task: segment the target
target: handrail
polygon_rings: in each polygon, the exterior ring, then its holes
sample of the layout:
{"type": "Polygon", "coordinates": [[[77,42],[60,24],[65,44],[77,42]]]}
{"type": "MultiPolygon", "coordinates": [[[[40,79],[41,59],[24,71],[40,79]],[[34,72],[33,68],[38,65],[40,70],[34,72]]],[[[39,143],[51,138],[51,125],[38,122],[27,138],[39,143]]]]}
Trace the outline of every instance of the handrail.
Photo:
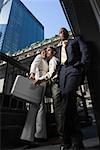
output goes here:
{"type": "Polygon", "coordinates": [[[28,68],[27,68],[21,64],[21,62],[16,60],[9,56],[8,56],[5,54],[1,52],[0,53],[0,59],[9,63],[12,65],[15,65],[13,66],[17,67],[26,72],[28,72],[28,68]]]}

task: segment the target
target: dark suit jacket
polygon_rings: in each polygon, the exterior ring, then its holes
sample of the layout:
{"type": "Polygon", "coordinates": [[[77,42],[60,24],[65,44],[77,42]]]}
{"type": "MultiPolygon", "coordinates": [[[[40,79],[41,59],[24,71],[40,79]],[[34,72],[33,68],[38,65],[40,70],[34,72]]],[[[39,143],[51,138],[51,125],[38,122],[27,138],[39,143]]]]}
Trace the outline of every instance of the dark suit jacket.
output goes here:
{"type": "MultiPolygon", "coordinates": [[[[74,67],[78,67],[76,68],[81,67],[88,68],[89,62],[90,62],[88,50],[86,43],[82,40],[81,39],[80,37],[75,37],[77,38],[68,41],[68,46],[66,48],[67,57],[68,57],[67,61],[64,63],[69,66],[70,66],[70,65],[74,67]]],[[[57,46],[56,52],[57,50],[57,54],[56,54],[60,61],[61,59],[61,46],[59,46],[58,48],[57,46]]]]}
{"type": "MultiPolygon", "coordinates": [[[[68,41],[68,44],[66,48],[67,57],[67,61],[65,63],[66,66],[69,66],[67,67],[69,71],[70,70],[71,73],[72,71],[74,75],[75,74],[81,71],[84,73],[82,73],[83,75],[82,80],[84,79],[85,73],[88,68],[90,61],[88,50],[87,45],[80,37],[76,37],[75,39],[72,39],[68,41]],[[73,68],[77,68],[76,72],[75,73],[75,69],[73,68]]],[[[61,60],[61,47],[63,46],[58,46],[56,50],[57,54],[56,52],[56,56],[60,59],[58,60],[61,60]]]]}

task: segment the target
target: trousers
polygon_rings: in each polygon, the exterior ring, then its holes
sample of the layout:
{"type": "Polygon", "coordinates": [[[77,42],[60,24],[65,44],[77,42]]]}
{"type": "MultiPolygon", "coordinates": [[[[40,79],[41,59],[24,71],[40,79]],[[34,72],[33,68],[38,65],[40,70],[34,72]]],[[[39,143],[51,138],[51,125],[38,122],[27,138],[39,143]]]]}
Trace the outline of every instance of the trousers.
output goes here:
{"type": "Polygon", "coordinates": [[[77,103],[76,96],[76,91],[81,82],[81,72],[77,69],[72,67],[72,66],[68,68],[66,66],[62,66],[60,70],[60,87],[62,95],[62,105],[64,109],[64,128],[63,133],[64,143],[67,143],[65,144],[72,142],[77,143],[82,139],[82,135],[81,133],[79,120],[77,110],[76,101],[77,103]]]}
{"type": "Polygon", "coordinates": [[[64,122],[63,115],[63,108],[61,104],[62,102],[61,94],[60,89],[58,85],[58,83],[52,83],[51,85],[52,99],[53,97],[54,107],[55,117],[57,125],[57,128],[58,136],[61,137],[63,136],[63,129],[64,124],[63,120],[64,122]]]}
{"type": "MultiPolygon", "coordinates": [[[[34,104],[30,104],[30,108],[28,112],[24,127],[21,135],[21,139],[24,140],[30,141],[34,141],[34,137],[39,138],[47,138],[46,122],[46,114],[44,102],[45,88],[44,88],[43,95],[43,99],[41,99],[41,102],[39,106],[36,105],[36,107],[34,104]]],[[[45,87],[46,87],[45,83],[43,83],[44,87],[45,87]]]]}

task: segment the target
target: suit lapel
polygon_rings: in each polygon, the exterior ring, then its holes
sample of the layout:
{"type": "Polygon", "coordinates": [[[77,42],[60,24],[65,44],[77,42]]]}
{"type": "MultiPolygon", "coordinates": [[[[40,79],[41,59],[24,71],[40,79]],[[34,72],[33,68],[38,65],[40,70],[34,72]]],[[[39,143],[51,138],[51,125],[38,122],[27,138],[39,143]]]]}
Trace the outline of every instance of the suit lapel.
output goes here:
{"type": "Polygon", "coordinates": [[[57,46],[56,52],[56,56],[59,60],[60,62],[61,60],[61,47],[63,46],[59,46],[58,48],[57,46]]]}

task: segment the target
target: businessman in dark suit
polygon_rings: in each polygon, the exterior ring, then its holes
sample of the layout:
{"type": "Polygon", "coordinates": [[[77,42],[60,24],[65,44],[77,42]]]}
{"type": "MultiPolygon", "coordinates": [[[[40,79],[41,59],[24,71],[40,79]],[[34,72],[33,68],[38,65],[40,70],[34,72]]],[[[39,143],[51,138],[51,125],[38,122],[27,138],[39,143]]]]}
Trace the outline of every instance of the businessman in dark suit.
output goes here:
{"type": "Polygon", "coordinates": [[[81,84],[83,72],[88,68],[89,61],[89,57],[87,47],[85,43],[80,37],[76,37],[72,39],[69,40],[68,37],[69,37],[68,32],[66,29],[67,28],[61,28],[59,32],[59,34],[61,41],[57,49],[57,55],[60,60],[59,82],[63,100],[62,104],[64,107],[64,135],[63,133],[64,142],[61,146],[61,150],[67,150],[70,148],[72,148],[74,150],[83,150],[84,148],[84,146],[82,140],[82,136],[77,112],[76,101],[76,91],[79,85],[81,84]]]}

